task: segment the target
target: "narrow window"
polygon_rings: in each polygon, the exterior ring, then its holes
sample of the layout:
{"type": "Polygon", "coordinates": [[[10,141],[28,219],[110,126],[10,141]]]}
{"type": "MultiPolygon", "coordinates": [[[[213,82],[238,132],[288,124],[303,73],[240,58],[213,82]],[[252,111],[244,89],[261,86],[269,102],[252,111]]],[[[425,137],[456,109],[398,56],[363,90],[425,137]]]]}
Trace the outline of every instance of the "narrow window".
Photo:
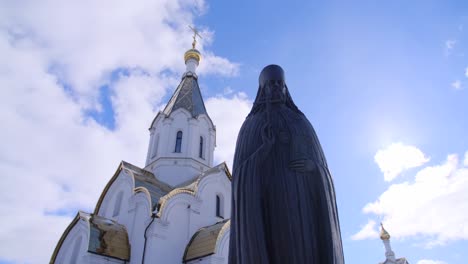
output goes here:
{"type": "Polygon", "coordinates": [[[115,217],[118,216],[120,212],[120,208],[122,203],[123,196],[123,192],[121,191],[117,194],[116,201],[114,205],[113,215],[111,216],[115,217]]]}
{"type": "Polygon", "coordinates": [[[200,136],[199,151],[199,157],[203,159],[204,158],[203,153],[204,155],[203,150],[204,144],[203,139],[204,138],[200,136]]]}
{"type": "Polygon", "coordinates": [[[71,254],[70,262],[71,264],[75,264],[78,263],[77,258],[78,260],[78,255],[81,243],[82,238],[81,235],[78,239],[77,238],[73,247],[72,256],[71,254]]]}
{"type": "Polygon", "coordinates": [[[176,140],[175,151],[176,153],[180,153],[181,151],[182,135],[182,131],[178,131],[177,134],[176,140]]]}
{"type": "Polygon", "coordinates": [[[222,200],[220,196],[221,195],[216,195],[216,215],[217,217],[224,218],[222,212],[223,207],[222,206],[222,200]]]}

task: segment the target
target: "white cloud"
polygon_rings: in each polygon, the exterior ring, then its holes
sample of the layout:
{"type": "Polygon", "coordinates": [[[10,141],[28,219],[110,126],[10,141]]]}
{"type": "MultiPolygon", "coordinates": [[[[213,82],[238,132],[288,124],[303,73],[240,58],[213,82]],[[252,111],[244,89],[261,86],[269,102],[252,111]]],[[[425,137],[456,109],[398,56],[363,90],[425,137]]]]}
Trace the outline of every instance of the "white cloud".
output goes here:
{"type": "Polygon", "coordinates": [[[446,40],[445,43],[445,53],[446,55],[450,55],[452,50],[453,50],[455,46],[457,43],[457,41],[455,40],[449,39],[451,40],[446,40]]]}
{"type": "Polygon", "coordinates": [[[215,152],[215,158],[217,162],[221,162],[226,161],[231,170],[232,168],[233,156],[235,149],[238,133],[243,122],[250,111],[252,103],[244,93],[237,93],[230,97],[217,97],[209,98],[206,102],[207,111],[212,119],[216,126],[217,142],[217,146],[215,152]]]}
{"type": "Polygon", "coordinates": [[[421,260],[416,263],[418,264],[447,264],[447,263],[443,261],[433,260],[421,260]]]}
{"type": "MultiPolygon", "coordinates": [[[[187,25],[191,24],[195,15],[204,11],[205,7],[204,1],[191,1],[145,0],[115,3],[113,0],[72,2],[55,0],[47,0],[40,3],[34,1],[5,3],[0,14],[2,27],[8,27],[10,42],[19,43],[25,37],[33,43],[47,59],[50,66],[60,67],[59,75],[72,85],[83,104],[93,105],[97,86],[110,77],[107,73],[119,67],[130,68],[138,67],[157,74],[162,68],[182,72],[185,66],[180,63],[186,50],[191,47],[192,39],[187,25]]],[[[215,55],[205,48],[210,41],[201,41],[197,48],[205,52],[203,56],[205,61],[201,64],[200,73],[233,74],[238,70],[238,65],[215,55]]]]}
{"type": "Polygon", "coordinates": [[[224,88],[223,91],[223,95],[230,95],[234,93],[234,90],[230,87],[228,86],[224,88]]]}
{"type": "Polygon", "coordinates": [[[447,49],[453,49],[455,45],[457,42],[456,40],[447,40],[445,43],[447,49]]]}
{"type": "Polygon", "coordinates": [[[210,74],[214,73],[226,76],[237,76],[239,73],[239,69],[240,65],[237,63],[233,63],[224,58],[217,56],[214,55],[210,52],[205,52],[203,57],[204,63],[200,64],[200,70],[202,73],[206,73],[210,74]]]}
{"type": "Polygon", "coordinates": [[[454,81],[451,85],[454,89],[459,90],[462,88],[462,85],[460,80],[455,80],[457,81],[454,81]]]}
{"type": "Polygon", "coordinates": [[[385,222],[385,227],[395,239],[409,237],[422,239],[423,244],[429,247],[455,240],[468,239],[468,229],[466,225],[468,218],[468,170],[467,164],[460,163],[457,155],[449,155],[443,164],[425,167],[417,172],[413,181],[393,184],[375,201],[367,204],[363,209],[364,213],[374,215],[385,222]]]}
{"type": "MultiPolygon", "coordinates": [[[[0,195],[1,226],[0,237],[0,259],[13,261],[17,263],[47,263],[58,240],[71,219],[67,209],[72,212],[76,209],[92,210],[102,190],[122,159],[143,166],[149,137],[147,129],[169,87],[173,90],[183,69],[183,54],[190,46],[191,40],[187,25],[192,23],[194,17],[205,9],[204,1],[134,1],[130,2],[102,1],[40,1],[2,2],[0,10],[0,88],[0,119],[3,125],[1,130],[0,173],[2,180],[0,195]],[[116,126],[114,131],[104,127],[85,114],[90,109],[102,111],[104,107],[99,100],[99,88],[102,84],[109,87],[116,126]],[[120,69],[126,69],[125,74],[110,74],[120,69]]],[[[230,75],[237,69],[234,63],[212,54],[202,42],[200,50],[207,50],[208,57],[217,58],[202,60],[201,65],[215,63],[217,69],[205,70],[200,66],[200,73],[230,75]]],[[[228,99],[241,101],[241,96],[228,99]]]]}
{"type": "Polygon", "coordinates": [[[373,239],[378,238],[379,234],[375,227],[376,226],[376,222],[373,220],[368,220],[368,222],[366,225],[362,227],[360,231],[353,235],[351,238],[354,240],[373,239]]]}
{"type": "Polygon", "coordinates": [[[404,171],[408,169],[418,167],[429,161],[429,160],[417,147],[405,145],[401,143],[394,143],[389,146],[385,149],[378,151],[374,157],[375,162],[377,163],[380,169],[384,174],[384,179],[387,181],[391,181],[400,175],[404,171]]]}

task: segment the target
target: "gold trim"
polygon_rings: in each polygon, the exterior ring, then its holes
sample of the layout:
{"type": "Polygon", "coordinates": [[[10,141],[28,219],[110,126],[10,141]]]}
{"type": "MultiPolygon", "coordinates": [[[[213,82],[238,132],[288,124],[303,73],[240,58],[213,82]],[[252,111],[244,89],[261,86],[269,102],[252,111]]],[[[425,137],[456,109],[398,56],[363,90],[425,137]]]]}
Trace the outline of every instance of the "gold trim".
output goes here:
{"type": "Polygon", "coordinates": [[[203,227],[197,230],[190,240],[185,249],[183,259],[183,263],[185,263],[211,255],[216,254],[220,241],[226,232],[230,227],[230,219],[207,226],[203,227]]]}
{"type": "Polygon", "coordinates": [[[230,218],[223,226],[220,231],[218,235],[217,241],[216,242],[216,246],[219,242],[219,241],[223,236],[226,231],[230,229],[230,223],[231,225],[230,218]]]}
{"type": "Polygon", "coordinates": [[[186,63],[190,58],[194,59],[198,62],[202,61],[201,60],[201,55],[199,51],[195,49],[189,49],[184,55],[184,59],[186,63]]]}
{"type": "Polygon", "coordinates": [[[211,174],[211,170],[218,169],[222,166],[222,170],[226,173],[225,174],[229,181],[232,181],[232,176],[225,162],[224,162],[212,168],[211,169],[206,171],[199,176],[194,182],[187,185],[183,187],[176,188],[164,196],[160,198],[158,205],[158,212],[155,216],[159,218],[161,217],[164,210],[168,201],[173,197],[179,194],[184,193],[191,195],[195,198],[197,191],[198,193],[198,185],[202,179],[211,174]]]}
{"type": "MultiPolygon", "coordinates": [[[[153,177],[155,182],[158,182],[159,186],[156,186],[164,191],[169,193],[169,191],[172,187],[162,182],[157,180],[153,173],[140,168],[130,163],[123,161],[121,161],[114,175],[105,187],[97,203],[93,214],[98,215],[103,201],[106,196],[108,191],[119,175],[122,169],[129,170],[128,174],[132,177],[133,181],[133,192],[135,193],[139,192],[143,192],[147,194],[149,199],[150,205],[151,206],[150,211],[154,210],[153,198],[151,192],[146,187],[140,186],[135,187],[137,180],[145,181],[145,179],[140,179],[138,175],[143,175],[143,173],[146,173],[148,177],[153,177]],[[134,172],[131,166],[136,168],[142,170],[142,172],[134,172]]],[[[150,184],[154,184],[153,182],[149,182],[150,184]]]]}

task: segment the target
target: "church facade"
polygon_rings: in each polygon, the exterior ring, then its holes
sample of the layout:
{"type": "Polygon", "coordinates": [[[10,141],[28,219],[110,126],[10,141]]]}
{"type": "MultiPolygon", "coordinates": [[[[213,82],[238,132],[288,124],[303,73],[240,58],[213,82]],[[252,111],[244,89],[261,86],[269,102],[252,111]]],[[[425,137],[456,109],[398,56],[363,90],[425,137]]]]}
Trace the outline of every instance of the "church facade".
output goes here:
{"type": "Polygon", "coordinates": [[[231,175],[225,162],[213,167],[213,155],[216,144],[216,129],[206,110],[199,86],[196,70],[201,58],[200,52],[196,50],[194,41],[193,48],[185,53],[186,70],[179,85],[163,111],[157,114],[150,126],[150,140],[145,167],[141,168],[126,162],[122,161],[102,193],[93,212],[78,212],[59,240],[53,253],[50,263],[216,263],[227,263],[229,248],[229,236],[231,205],[231,175]]]}

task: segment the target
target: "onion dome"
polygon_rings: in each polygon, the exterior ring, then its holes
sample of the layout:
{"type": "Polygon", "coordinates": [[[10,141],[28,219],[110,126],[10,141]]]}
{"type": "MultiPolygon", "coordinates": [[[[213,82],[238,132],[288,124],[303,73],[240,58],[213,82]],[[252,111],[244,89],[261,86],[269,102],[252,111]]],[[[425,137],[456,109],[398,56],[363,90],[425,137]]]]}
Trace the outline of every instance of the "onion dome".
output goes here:
{"type": "Polygon", "coordinates": [[[201,38],[201,37],[198,33],[197,29],[190,26],[189,26],[191,30],[192,30],[194,34],[193,37],[192,48],[185,52],[184,56],[184,60],[186,65],[186,74],[190,73],[196,77],[196,69],[201,59],[201,54],[196,48],[197,40],[196,38],[197,36],[201,38]]]}
{"type": "Polygon", "coordinates": [[[186,64],[189,61],[187,60],[193,59],[197,61],[197,63],[199,63],[201,59],[201,54],[197,49],[193,48],[185,52],[184,56],[184,60],[186,64]]]}
{"type": "Polygon", "coordinates": [[[383,240],[388,240],[390,239],[390,235],[384,228],[382,223],[381,222],[381,227],[380,238],[383,240]]]}

